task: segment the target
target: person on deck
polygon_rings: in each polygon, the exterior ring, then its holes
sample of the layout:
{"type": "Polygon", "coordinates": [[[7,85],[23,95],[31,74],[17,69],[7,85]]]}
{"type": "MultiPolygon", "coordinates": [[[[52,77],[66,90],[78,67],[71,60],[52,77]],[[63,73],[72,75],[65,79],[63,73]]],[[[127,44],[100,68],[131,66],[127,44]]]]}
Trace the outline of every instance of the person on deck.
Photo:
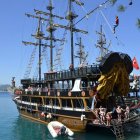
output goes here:
{"type": "Polygon", "coordinates": [[[111,119],[112,117],[111,112],[108,112],[106,115],[107,126],[110,126],[111,124],[111,119]]]}
{"type": "Polygon", "coordinates": [[[123,109],[119,106],[116,108],[116,111],[118,115],[118,121],[121,122],[121,118],[123,109]]]}
{"type": "Polygon", "coordinates": [[[100,105],[99,111],[101,122],[102,124],[105,120],[106,109],[101,106],[100,105]]]}
{"type": "Polygon", "coordinates": [[[116,17],[115,24],[113,30],[114,34],[116,30],[116,28],[119,24],[119,19],[117,15],[116,17]]]}
{"type": "Polygon", "coordinates": [[[75,70],[74,69],[73,64],[70,64],[69,69],[71,71],[75,70]]]}
{"type": "Polygon", "coordinates": [[[129,117],[130,109],[128,105],[126,105],[125,114],[125,118],[128,119],[129,119],[129,117]]]}

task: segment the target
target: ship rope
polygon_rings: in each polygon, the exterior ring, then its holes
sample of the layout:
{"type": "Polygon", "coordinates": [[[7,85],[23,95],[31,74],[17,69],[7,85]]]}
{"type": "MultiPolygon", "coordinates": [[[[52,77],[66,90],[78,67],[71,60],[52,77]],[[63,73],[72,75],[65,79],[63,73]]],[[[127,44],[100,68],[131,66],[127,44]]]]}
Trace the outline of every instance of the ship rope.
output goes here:
{"type": "MultiPolygon", "coordinates": [[[[41,55],[41,63],[43,60],[44,56],[46,56],[45,59],[47,57],[46,54],[47,47],[43,47],[43,49],[41,55]]],[[[39,62],[38,61],[37,65],[33,78],[36,79],[37,79],[38,75],[39,66],[39,62]]],[[[49,61],[46,61],[48,67],[48,63],[47,62],[49,61]]]]}
{"type": "MultiPolygon", "coordinates": [[[[84,48],[83,44],[81,44],[83,48],[81,49],[81,53],[79,49],[78,51],[82,54],[82,63],[86,64],[87,62],[88,52],[86,52],[83,50],[84,48]]],[[[78,33],[75,33],[77,42],[79,42],[79,40],[80,38],[78,33]]],[[[75,55],[75,57],[76,57],[76,56],[75,55]]],[[[80,64],[80,63],[79,62],[79,64],[80,64]]]]}
{"type": "MultiPolygon", "coordinates": [[[[62,59],[61,59],[63,48],[64,50],[64,46],[66,41],[67,29],[65,29],[64,32],[62,39],[62,41],[60,43],[59,47],[55,49],[57,50],[55,50],[56,54],[54,60],[54,65],[53,66],[54,70],[58,70],[58,67],[61,71],[63,66],[62,63],[62,59]]],[[[69,6],[67,3],[66,11],[64,13],[65,17],[67,14],[67,12],[69,8],[69,6]]],[[[66,26],[69,26],[69,22],[68,25],[66,26]]]]}
{"type": "MultiPolygon", "coordinates": [[[[56,58],[54,59],[55,65],[54,63],[54,68],[56,71],[59,65],[60,69],[62,69],[61,57],[63,49],[64,49],[64,45],[66,41],[65,38],[66,40],[67,30],[65,29],[62,40],[60,44],[60,46],[57,50],[56,48],[56,58]]],[[[69,25],[69,24],[68,23],[68,25],[69,25]]]]}
{"type": "Polygon", "coordinates": [[[37,48],[38,47],[34,47],[34,48],[31,55],[30,60],[25,73],[24,76],[24,78],[29,78],[31,71],[33,62],[34,62],[36,52],[37,48]]]}
{"type": "MultiPolygon", "coordinates": [[[[104,4],[105,5],[108,3],[110,3],[110,0],[108,0],[100,4],[95,8],[89,12],[79,20],[74,24],[74,26],[80,22],[84,19],[88,17],[90,16],[88,15],[90,15],[96,11],[97,10],[103,8],[104,4]]],[[[105,6],[105,7],[106,7],[107,6],[105,6]]]]}
{"type": "Polygon", "coordinates": [[[104,14],[101,10],[100,8],[100,13],[106,22],[111,31],[118,43],[118,44],[122,44],[124,47],[124,43],[120,40],[118,38],[116,34],[117,33],[114,33],[112,28],[108,20],[104,14]]]}
{"type": "Polygon", "coordinates": [[[100,12],[102,16],[105,20],[111,31],[113,34],[113,30],[109,22],[101,10],[100,11],[100,12]]]}
{"type": "Polygon", "coordinates": [[[47,68],[50,69],[49,66],[49,60],[48,62],[49,59],[47,53],[48,55],[47,51],[47,47],[46,49],[44,48],[45,49],[43,53],[46,63],[47,68]]]}
{"type": "MultiPolygon", "coordinates": [[[[79,1],[79,4],[83,10],[86,14],[86,16],[88,12],[87,11],[80,1],[81,0],[76,0],[79,1]]],[[[89,16],[85,17],[88,18],[88,17],[89,16]]]]}

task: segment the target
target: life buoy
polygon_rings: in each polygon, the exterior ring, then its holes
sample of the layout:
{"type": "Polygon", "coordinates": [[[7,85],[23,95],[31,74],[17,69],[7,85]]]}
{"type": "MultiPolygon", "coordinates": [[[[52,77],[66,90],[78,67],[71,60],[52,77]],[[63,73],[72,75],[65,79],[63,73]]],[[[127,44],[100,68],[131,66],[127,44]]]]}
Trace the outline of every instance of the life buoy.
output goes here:
{"type": "Polygon", "coordinates": [[[81,94],[84,98],[85,95],[85,91],[82,91],[81,94]]]}
{"type": "Polygon", "coordinates": [[[71,96],[72,95],[70,90],[68,93],[68,96],[71,96]]]}

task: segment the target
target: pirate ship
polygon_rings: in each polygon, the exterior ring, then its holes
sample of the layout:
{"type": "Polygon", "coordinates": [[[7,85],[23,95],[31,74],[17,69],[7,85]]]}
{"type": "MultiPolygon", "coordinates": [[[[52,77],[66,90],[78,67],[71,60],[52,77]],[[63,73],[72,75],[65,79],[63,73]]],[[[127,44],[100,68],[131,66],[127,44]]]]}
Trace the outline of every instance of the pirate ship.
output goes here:
{"type": "MultiPolygon", "coordinates": [[[[89,65],[85,62],[87,54],[83,50],[81,39],[80,38],[80,43],[76,44],[80,48],[76,56],[74,56],[74,39],[73,35],[75,32],[79,32],[83,34],[87,34],[89,32],[75,28],[75,24],[74,22],[77,16],[72,10],[72,5],[75,4],[83,6],[83,3],[77,0],[68,0],[69,10],[65,19],[63,17],[53,14],[53,8],[52,1],[50,0],[49,4],[47,7],[48,12],[46,12],[34,9],[35,15],[26,14],[26,16],[38,19],[38,26],[36,34],[31,36],[37,39],[37,43],[22,41],[26,45],[34,45],[36,50],[38,47],[38,78],[29,78],[28,76],[30,72],[34,51],[33,51],[31,60],[26,73],[25,78],[21,80],[22,87],[20,89],[16,89],[15,92],[16,97],[14,99],[18,109],[19,113],[23,116],[36,121],[47,124],[51,121],[57,120],[62,123],[66,126],[75,131],[85,131],[91,128],[100,128],[112,130],[117,135],[121,136],[121,131],[119,128],[119,134],[117,134],[118,129],[117,124],[121,125],[128,122],[132,121],[137,115],[132,115],[128,118],[123,117],[123,123],[118,123],[117,119],[117,115],[115,111],[113,112],[114,108],[118,105],[124,106],[122,99],[122,95],[123,97],[129,93],[129,75],[133,70],[131,58],[126,54],[118,52],[109,52],[107,48],[104,47],[105,42],[106,44],[105,36],[102,31],[102,25],[101,27],[101,31],[99,32],[100,38],[97,43],[97,47],[99,47],[101,51],[101,56],[98,60],[98,63],[89,65]],[[69,68],[64,70],[58,71],[54,70],[53,57],[54,42],[59,42],[63,45],[66,40],[64,39],[58,39],[54,37],[54,33],[57,28],[60,28],[70,31],[71,52],[71,60],[69,68]],[[42,54],[45,48],[50,48],[50,69],[47,73],[46,71],[42,79],[42,54]],[[102,120],[100,112],[102,106],[105,110],[105,114],[111,113],[111,120],[109,124],[106,121],[108,120],[102,120]],[[47,31],[50,35],[47,37],[45,37],[41,27],[42,21],[47,22],[47,31]],[[67,26],[54,23],[54,18],[62,20],[68,20],[69,22],[67,26]],[[74,61],[75,57],[79,58],[81,66],[75,66],[74,61]],[[50,40],[49,46],[48,44],[44,44],[42,40],[50,40]],[[47,19],[43,16],[49,16],[49,19],[47,19]]],[[[94,12],[96,10],[111,2],[108,0],[102,3],[93,10],[88,13],[81,19],[77,23],[94,12]]],[[[56,56],[60,56],[61,47],[57,52],[56,56]]]]}

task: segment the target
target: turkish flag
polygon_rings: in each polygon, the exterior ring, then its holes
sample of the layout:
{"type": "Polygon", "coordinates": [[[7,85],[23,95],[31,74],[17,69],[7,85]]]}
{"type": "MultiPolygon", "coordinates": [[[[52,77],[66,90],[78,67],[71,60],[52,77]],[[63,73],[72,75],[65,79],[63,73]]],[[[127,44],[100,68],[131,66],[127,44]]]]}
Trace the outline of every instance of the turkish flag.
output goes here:
{"type": "Polygon", "coordinates": [[[133,67],[138,70],[139,70],[139,66],[135,57],[133,59],[133,67]]]}

